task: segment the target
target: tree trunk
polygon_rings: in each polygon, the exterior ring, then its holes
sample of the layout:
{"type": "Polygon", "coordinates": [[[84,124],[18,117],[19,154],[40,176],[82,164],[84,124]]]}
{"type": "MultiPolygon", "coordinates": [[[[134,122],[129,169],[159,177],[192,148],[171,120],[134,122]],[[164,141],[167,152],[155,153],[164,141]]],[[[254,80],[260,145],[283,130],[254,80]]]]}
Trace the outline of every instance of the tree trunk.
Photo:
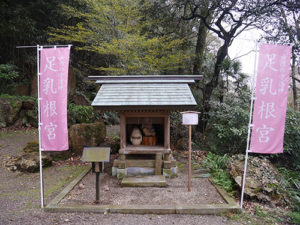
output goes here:
{"type": "MultiPolygon", "coordinates": [[[[206,44],[206,40],[207,34],[208,29],[207,28],[202,20],[200,20],[199,28],[198,30],[197,37],[197,41],[195,51],[195,57],[193,65],[193,75],[199,75],[202,68],[202,66],[204,59],[204,57],[203,57],[206,44]]],[[[201,11],[202,14],[206,14],[208,9],[204,8],[201,11]]],[[[207,23],[209,24],[211,22],[212,16],[210,16],[209,18],[208,16],[207,23]]]]}
{"type": "MultiPolygon", "coordinates": [[[[182,39],[186,37],[187,31],[186,27],[186,23],[189,23],[186,21],[181,21],[180,28],[180,38],[182,38],[182,39]]],[[[178,70],[178,74],[184,74],[184,64],[183,67],[179,67],[178,70]]],[[[187,13],[187,4],[185,4],[183,14],[184,17],[186,17],[187,13]]],[[[186,42],[184,43],[183,44],[181,49],[185,52],[187,50],[187,46],[186,42]]]]}
{"type": "Polygon", "coordinates": [[[223,61],[227,55],[229,45],[229,41],[225,41],[223,45],[219,48],[217,55],[217,58],[214,69],[214,73],[212,79],[204,86],[203,95],[203,102],[202,100],[203,107],[202,111],[200,115],[200,119],[198,127],[199,131],[202,133],[205,131],[209,117],[208,113],[210,112],[211,106],[209,102],[211,99],[212,94],[213,90],[218,86],[218,84],[222,63],[223,61]]]}
{"type": "Polygon", "coordinates": [[[296,76],[295,71],[296,58],[295,53],[293,48],[292,55],[292,66],[291,70],[292,84],[293,98],[293,102],[294,110],[298,110],[297,92],[297,87],[295,77],[296,76]]]}

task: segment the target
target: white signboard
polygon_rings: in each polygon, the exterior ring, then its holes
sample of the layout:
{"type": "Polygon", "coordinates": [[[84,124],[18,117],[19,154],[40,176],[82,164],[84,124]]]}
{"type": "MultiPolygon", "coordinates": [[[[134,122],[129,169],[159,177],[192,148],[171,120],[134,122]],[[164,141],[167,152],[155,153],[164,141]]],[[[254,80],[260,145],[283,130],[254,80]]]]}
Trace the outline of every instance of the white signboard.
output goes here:
{"type": "Polygon", "coordinates": [[[198,116],[199,112],[192,111],[189,111],[185,112],[181,112],[182,114],[182,124],[185,125],[197,125],[198,123],[198,116]]]}

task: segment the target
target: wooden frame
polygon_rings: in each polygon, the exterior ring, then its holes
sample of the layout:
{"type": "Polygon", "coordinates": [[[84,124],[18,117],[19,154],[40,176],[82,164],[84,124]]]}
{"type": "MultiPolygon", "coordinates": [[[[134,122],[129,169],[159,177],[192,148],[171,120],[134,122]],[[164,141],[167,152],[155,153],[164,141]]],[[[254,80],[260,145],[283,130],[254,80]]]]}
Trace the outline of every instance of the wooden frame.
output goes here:
{"type": "Polygon", "coordinates": [[[170,112],[166,111],[158,112],[130,112],[122,111],[124,112],[120,112],[120,148],[119,153],[122,154],[148,154],[165,153],[169,153],[170,151],[170,112]],[[145,146],[141,145],[135,146],[127,146],[126,139],[127,136],[126,131],[126,122],[127,118],[131,118],[134,117],[143,117],[147,118],[147,117],[151,118],[155,117],[159,117],[163,118],[164,122],[163,121],[164,133],[164,141],[163,146],[145,146]]]}

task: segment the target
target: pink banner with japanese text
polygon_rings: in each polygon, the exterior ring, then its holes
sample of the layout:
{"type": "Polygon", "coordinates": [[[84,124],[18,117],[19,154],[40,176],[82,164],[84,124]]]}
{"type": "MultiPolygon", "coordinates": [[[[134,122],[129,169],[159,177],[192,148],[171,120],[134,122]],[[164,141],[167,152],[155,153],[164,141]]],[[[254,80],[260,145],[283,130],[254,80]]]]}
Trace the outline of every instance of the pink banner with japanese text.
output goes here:
{"type": "Polygon", "coordinates": [[[68,73],[70,49],[69,47],[57,48],[42,48],[40,51],[41,58],[40,69],[40,107],[41,129],[41,147],[43,151],[61,151],[69,149],[68,138],[67,115],[67,100],[68,78],[68,73]]]}
{"type": "Polygon", "coordinates": [[[286,111],[288,98],[289,76],[290,66],[291,48],[290,46],[267,44],[263,44],[260,46],[256,85],[255,101],[254,105],[252,134],[249,152],[270,154],[283,153],[283,142],[285,126],[286,111]]]}

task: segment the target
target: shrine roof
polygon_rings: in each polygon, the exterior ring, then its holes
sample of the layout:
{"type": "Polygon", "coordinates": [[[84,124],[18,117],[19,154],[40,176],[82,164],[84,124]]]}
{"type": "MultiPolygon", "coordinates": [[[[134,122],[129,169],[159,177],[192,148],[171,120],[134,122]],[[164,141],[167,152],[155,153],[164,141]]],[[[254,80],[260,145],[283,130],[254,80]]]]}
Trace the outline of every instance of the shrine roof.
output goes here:
{"type": "Polygon", "coordinates": [[[121,109],[142,108],[146,109],[157,108],[167,108],[171,109],[188,108],[197,104],[187,83],[192,83],[201,76],[180,76],[174,75],[173,77],[169,76],[160,76],[157,75],[153,76],[139,76],[143,79],[137,79],[136,76],[122,76],[122,78],[118,77],[103,77],[100,79],[95,79],[97,83],[103,83],[91,105],[105,110],[110,109],[123,110],[121,109]]]}

